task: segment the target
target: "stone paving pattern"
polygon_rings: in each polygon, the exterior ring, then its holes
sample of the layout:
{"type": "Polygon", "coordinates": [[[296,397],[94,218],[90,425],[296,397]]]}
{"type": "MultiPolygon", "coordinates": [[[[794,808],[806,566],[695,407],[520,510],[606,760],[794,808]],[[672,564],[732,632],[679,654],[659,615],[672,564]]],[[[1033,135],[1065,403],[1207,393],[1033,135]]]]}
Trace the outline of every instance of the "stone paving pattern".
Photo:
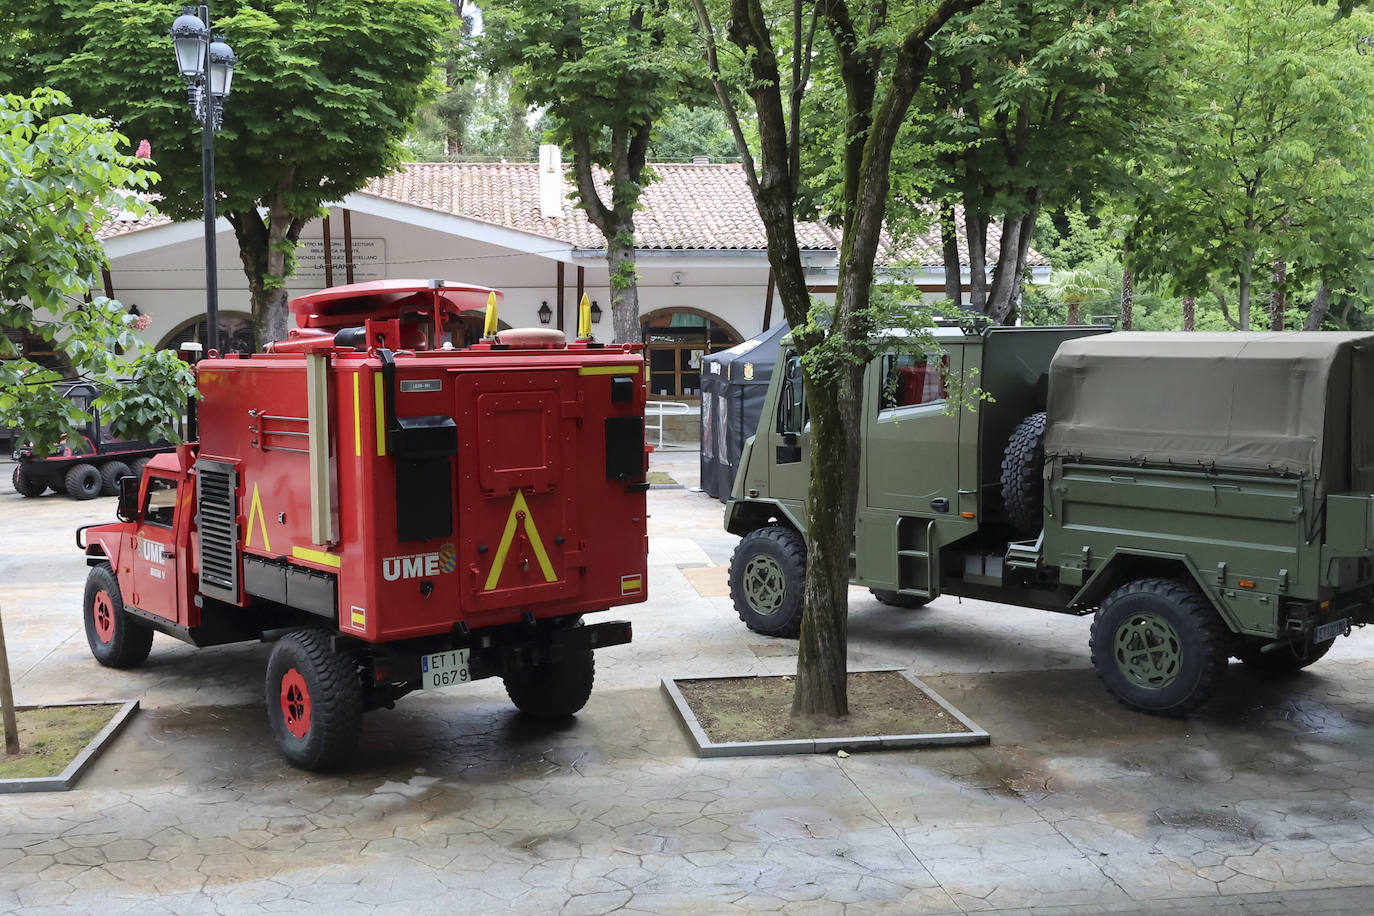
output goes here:
{"type": "MultiPolygon", "coordinates": [[[[851,667],[907,667],[993,734],[990,747],[771,758],[697,760],[657,686],[659,677],[791,672],[796,645],[748,633],[721,588],[734,540],[720,529],[720,504],[692,490],[652,491],[650,602],[628,609],[636,643],[598,652],[598,685],[584,713],[562,728],[533,725],[514,712],[497,680],[411,697],[367,717],[358,758],[346,772],[324,776],[293,770],[276,757],[260,699],[268,647],[252,644],[199,651],[159,636],[146,666],[126,673],[100,668],[89,656],[78,615],[85,568],[70,539],[76,525],[111,517],[114,500],[25,499],[0,486],[0,598],[19,703],[138,698],[145,709],[71,793],[0,796],[0,912],[278,913],[313,907],[334,913],[1132,912],[1365,913],[1374,857],[1374,638],[1356,633],[1311,670],[1284,682],[1266,682],[1233,664],[1217,699],[1195,717],[1176,722],[1131,714],[1106,697],[1088,666],[1086,619],[948,598],[916,612],[883,607],[855,589],[851,606],[851,667]]],[[[694,453],[656,454],[653,465],[694,486],[697,457],[694,453]]]]}

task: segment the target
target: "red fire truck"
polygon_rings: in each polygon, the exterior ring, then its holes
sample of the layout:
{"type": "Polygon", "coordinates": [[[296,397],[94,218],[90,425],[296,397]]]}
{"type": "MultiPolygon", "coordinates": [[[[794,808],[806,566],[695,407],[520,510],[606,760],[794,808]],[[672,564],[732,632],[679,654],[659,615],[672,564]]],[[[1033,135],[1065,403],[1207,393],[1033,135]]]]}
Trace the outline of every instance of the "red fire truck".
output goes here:
{"type": "Polygon", "coordinates": [[[535,717],[565,717],[583,708],[593,687],[593,649],[630,642],[629,622],[582,623],[583,614],[646,600],[646,470],[644,369],[638,345],[602,345],[584,336],[569,344],[561,331],[539,328],[493,332],[472,346],[453,348],[463,314],[497,302],[495,290],[441,281],[392,280],[330,288],[292,301],[298,327],[261,354],[209,355],[197,364],[199,440],[151,460],[142,478],[122,479],[118,522],[78,530],[90,570],[84,601],[85,628],[92,654],[104,666],[134,667],[146,659],[155,630],[201,647],[257,638],[274,642],[266,677],[266,703],[273,736],[286,759],[309,770],[339,765],[356,745],[362,714],[416,691],[500,675],[515,706],[535,717]]]}

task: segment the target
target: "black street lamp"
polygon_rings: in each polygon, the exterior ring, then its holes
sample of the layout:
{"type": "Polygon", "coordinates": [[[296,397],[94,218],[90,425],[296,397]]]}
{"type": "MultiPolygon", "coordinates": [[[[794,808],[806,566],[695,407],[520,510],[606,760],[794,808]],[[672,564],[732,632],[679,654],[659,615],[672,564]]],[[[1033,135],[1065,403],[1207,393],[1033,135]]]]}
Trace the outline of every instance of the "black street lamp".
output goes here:
{"type": "Polygon", "coordinates": [[[222,36],[211,36],[208,3],[197,7],[184,7],[172,26],[171,33],[179,70],[187,81],[189,103],[202,129],[202,158],[207,287],[206,351],[218,350],[218,321],[217,270],[214,226],[216,219],[213,138],[222,121],[222,106],[229,93],[236,57],[222,36]]]}

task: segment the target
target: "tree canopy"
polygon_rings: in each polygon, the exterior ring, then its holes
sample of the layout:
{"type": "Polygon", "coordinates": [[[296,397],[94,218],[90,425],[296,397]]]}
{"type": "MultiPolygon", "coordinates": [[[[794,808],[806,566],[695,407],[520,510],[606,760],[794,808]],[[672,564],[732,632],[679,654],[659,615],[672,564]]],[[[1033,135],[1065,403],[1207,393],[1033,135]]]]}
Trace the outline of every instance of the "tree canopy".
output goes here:
{"type": "MultiPolygon", "coordinates": [[[[136,320],[117,301],[100,296],[86,298],[106,261],[96,234],[123,212],[139,213],[147,208],[138,195],[158,178],[143,162],[120,150],[128,143],[108,122],[83,115],[57,113],[69,105],[65,95],[46,89],[28,95],[0,95],[0,331],[22,331],[48,341],[80,377],[106,383],[99,405],[117,435],[150,440],[175,435],[174,418],[180,415],[193,385],[190,370],[171,353],[142,350],[132,326],[136,320]],[[120,379],[135,379],[136,385],[108,384],[120,379]]],[[[43,455],[65,435],[74,435],[90,416],[62,398],[54,383],[64,376],[19,352],[6,334],[0,337],[0,421],[20,428],[43,455]]]]}
{"type": "MultiPolygon", "coordinates": [[[[322,204],[342,198],[397,164],[401,140],[418,107],[436,87],[437,40],[454,18],[447,0],[226,0],[215,5],[214,32],[225,34],[239,59],[216,148],[217,208],[234,228],[250,289],[259,341],[285,335],[286,321],[284,279],[290,273],[295,242],[305,224],[319,217],[322,204]]],[[[52,0],[43,4],[0,0],[0,92],[51,85],[67,93],[77,111],[111,117],[129,137],[149,140],[160,171],[154,189],[162,196],[158,207],[176,219],[198,219],[202,211],[199,128],[190,114],[167,34],[175,10],[159,0],[52,0]]]]}

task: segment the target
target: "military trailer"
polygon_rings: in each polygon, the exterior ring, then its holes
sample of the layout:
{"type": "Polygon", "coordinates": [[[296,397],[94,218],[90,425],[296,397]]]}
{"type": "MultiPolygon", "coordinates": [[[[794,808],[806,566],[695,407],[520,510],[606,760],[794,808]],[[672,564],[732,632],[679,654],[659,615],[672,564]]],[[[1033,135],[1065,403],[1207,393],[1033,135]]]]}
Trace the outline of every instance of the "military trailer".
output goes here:
{"type": "MultiPolygon", "coordinates": [[[[1106,689],[1132,710],[1178,716],[1204,703],[1232,657],[1259,671],[1281,675],[1321,659],[1337,637],[1374,618],[1374,362],[1374,335],[1354,333],[1101,333],[1081,328],[937,329],[942,354],[889,352],[872,360],[865,379],[859,502],[850,578],[886,604],[916,608],[945,593],[1079,615],[1091,615],[1091,661],[1106,689]],[[996,400],[949,410],[948,379],[971,378],[996,400]]],[[[727,529],[742,536],[730,568],[731,595],[742,621],[759,633],[795,637],[800,627],[809,438],[804,387],[796,354],[784,347],[782,370],[775,373],[758,432],[747,448],[724,516],[727,529]]]]}

